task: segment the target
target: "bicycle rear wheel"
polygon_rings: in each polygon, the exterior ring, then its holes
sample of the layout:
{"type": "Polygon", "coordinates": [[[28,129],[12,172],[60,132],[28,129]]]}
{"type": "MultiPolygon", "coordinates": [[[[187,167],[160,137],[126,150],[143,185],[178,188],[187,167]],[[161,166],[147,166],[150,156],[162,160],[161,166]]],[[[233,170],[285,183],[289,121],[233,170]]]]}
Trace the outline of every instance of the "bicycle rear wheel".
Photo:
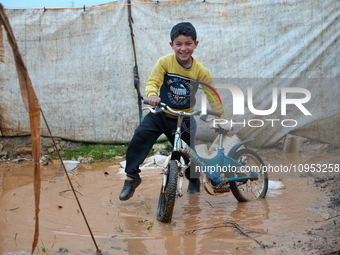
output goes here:
{"type": "MultiPolygon", "coordinates": [[[[233,158],[241,164],[257,174],[258,178],[255,180],[247,179],[240,181],[236,181],[230,182],[230,188],[232,192],[236,199],[240,202],[245,202],[253,200],[260,198],[264,198],[267,192],[268,186],[268,177],[267,172],[263,171],[264,162],[259,155],[255,152],[251,150],[247,149],[242,149],[236,152],[233,158]]],[[[237,167],[234,173],[234,177],[245,177],[250,176],[251,172],[250,171],[246,171],[244,167],[237,167]]]]}
{"type": "Polygon", "coordinates": [[[163,222],[167,222],[171,221],[173,213],[175,203],[177,187],[178,173],[178,165],[176,160],[170,160],[167,167],[168,167],[169,173],[168,179],[165,187],[164,192],[162,192],[163,188],[164,187],[162,187],[159,199],[158,207],[157,212],[157,220],[163,222]]]}

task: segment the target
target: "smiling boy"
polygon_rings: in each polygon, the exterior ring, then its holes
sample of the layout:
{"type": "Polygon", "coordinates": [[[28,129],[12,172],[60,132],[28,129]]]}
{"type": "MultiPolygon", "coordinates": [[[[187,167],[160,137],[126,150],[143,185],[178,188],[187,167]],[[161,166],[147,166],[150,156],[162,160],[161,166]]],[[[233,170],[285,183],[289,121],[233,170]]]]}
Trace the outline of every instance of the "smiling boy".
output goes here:
{"type": "MultiPolygon", "coordinates": [[[[198,44],[196,31],[192,24],[188,22],[183,22],[174,26],[170,33],[171,40],[170,45],[174,53],[161,57],[157,62],[151,73],[146,85],[146,95],[149,100],[150,105],[155,106],[162,102],[166,104],[175,110],[181,110],[187,112],[191,112],[196,101],[195,96],[199,85],[206,86],[205,91],[207,91],[212,83],[212,79],[208,70],[199,62],[192,57],[192,55],[198,44]]],[[[177,118],[166,111],[159,114],[147,114],[140,125],[136,130],[127,150],[126,157],[126,166],[125,171],[127,176],[122,190],[120,194],[119,199],[123,201],[130,199],[141,182],[139,165],[143,162],[154,144],[160,135],[164,133],[172,144],[174,140],[174,131],[177,126],[177,118]]],[[[183,121],[181,138],[193,148],[196,125],[194,118],[188,118],[183,121]]],[[[200,183],[199,176],[190,176],[190,172],[186,170],[186,176],[189,180],[188,193],[198,193],[200,190],[200,183]]],[[[221,118],[226,118],[222,105],[213,103],[214,102],[219,102],[208,97],[209,102],[213,110],[221,112],[222,114],[221,118]]]]}

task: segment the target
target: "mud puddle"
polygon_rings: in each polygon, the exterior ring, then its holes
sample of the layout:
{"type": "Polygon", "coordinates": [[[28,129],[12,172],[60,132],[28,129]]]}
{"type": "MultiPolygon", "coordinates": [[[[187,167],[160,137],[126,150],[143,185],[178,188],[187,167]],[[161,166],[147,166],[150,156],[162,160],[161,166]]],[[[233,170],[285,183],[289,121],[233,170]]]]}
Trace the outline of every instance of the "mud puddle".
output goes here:
{"type": "MultiPolygon", "coordinates": [[[[186,194],[177,200],[171,223],[161,223],[156,220],[156,214],[161,181],[160,169],[144,170],[141,176],[143,180],[135,194],[129,201],[121,202],[118,198],[126,175],[118,172],[118,166],[112,166],[112,162],[88,165],[80,165],[77,172],[71,175],[72,182],[77,191],[87,219],[100,249],[108,254],[251,254],[264,252],[255,242],[240,234],[237,229],[228,227],[200,230],[188,235],[186,231],[219,226],[226,221],[233,221],[248,230],[253,230],[267,234],[249,233],[254,238],[266,244],[279,243],[283,235],[287,235],[291,232],[316,227],[315,221],[320,217],[312,210],[322,202],[318,192],[309,182],[308,178],[300,178],[296,175],[287,175],[269,174],[270,180],[279,180],[285,185],[285,189],[268,191],[266,199],[247,203],[238,203],[231,193],[214,196],[208,195],[204,190],[199,194],[186,194]]],[[[65,175],[61,175],[60,163],[56,162],[41,169],[43,177],[40,208],[40,237],[36,254],[56,254],[60,247],[67,248],[70,254],[93,254],[96,250],[69,186],[65,175]]],[[[0,254],[31,249],[34,227],[34,203],[32,179],[32,163],[21,164],[1,164],[0,168],[2,192],[0,196],[0,254]],[[2,210],[18,208],[10,212],[2,210]]],[[[280,154],[268,162],[281,165],[289,156],[280,154]]],[[[303,162],[312,159],[300,157],[295,160],[303,162]]],[[[186,191],[187,181],[183,185],[186,191]]]]}

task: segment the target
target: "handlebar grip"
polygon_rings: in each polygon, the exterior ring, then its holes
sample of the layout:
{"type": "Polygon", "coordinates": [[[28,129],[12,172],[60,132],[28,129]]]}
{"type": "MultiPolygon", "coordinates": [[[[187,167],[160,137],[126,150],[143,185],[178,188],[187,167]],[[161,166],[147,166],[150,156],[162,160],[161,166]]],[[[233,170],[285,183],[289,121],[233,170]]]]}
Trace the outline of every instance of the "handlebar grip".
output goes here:
{"type": "Polygon", "coordinates": [[[149,100],[148,99],[144,99],[143,102],[145,104],[149,104],[149,100]]]}
{"type": "Polygon", "coordinates": [[[223,116],[222,115],[222,113],[215,111],[207,109],[207,114],[219,117],[223,116]]]}

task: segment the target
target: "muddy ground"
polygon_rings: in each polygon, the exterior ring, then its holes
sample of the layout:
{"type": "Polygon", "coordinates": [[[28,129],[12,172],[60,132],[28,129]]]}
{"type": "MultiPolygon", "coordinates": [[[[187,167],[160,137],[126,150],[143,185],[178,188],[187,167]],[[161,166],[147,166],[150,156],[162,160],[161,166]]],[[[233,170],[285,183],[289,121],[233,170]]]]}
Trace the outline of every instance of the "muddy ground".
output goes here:
{"type": "MultiPolygon", "coordinates": [[[[121,202],[118,198],[125,176],[119,169],[118,162],[102,162],[90,164],[81,164],[76,172],[70,174],[72,182],[79,193],[79,197],[98,246],[105,254],[334,254],[340,254],[340,177],[339,172],[340,150],[323,144],[310,143],[299,153],[284,153],[279,149],[265,149],[257,150],[267,165],[280,167],[285,166],[298,169],[289,173],[281,171],[269,174],[269,179],[283,183],[284,189],[269,189],[266,199],[247,203],[238,203],[231,193],[214,196],[208,195],[204,190],[199,194],[186,194],[177,200],[172,222],[162,223],[155,221],[161,178],[159,169],[143,170],[142,177],[143,181],[133,197],[127,202],[121,202]],[[264,244],[266,248],[261,248],[257,243],[241,234],[237,229],[224,225],[223,222],[235,222],[245,229],[249,235],[264,244]],[[322,171],[306,171],[314,165],[322,171]]],[[[68,249],[68,254],[93,254],[96,249],[68,184],[65,174],[62,174],[59,161],[55,160],[52,164],[42,165],[42,182],[40,211],[40,237],[36,254],[58,254],[60,248],[68,249]]],[[[32,175],[33,164],[28,161],[17,163],[6,161],[0,163],[0,254],[21,251],[30,251],[33,237],[34,223],[34,215],[32,175]]],[[[186,179],[183,187],[187,187],[186,179]]]]}

